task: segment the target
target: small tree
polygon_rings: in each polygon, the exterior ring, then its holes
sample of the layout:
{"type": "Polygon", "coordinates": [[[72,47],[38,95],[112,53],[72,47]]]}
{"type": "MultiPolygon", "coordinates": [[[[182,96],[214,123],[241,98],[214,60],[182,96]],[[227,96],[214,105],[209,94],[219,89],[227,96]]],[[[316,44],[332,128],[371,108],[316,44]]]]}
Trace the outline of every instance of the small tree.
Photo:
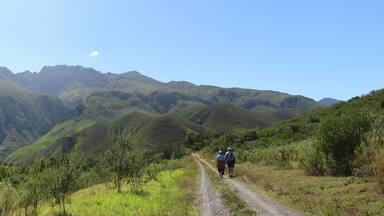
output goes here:
{"type": "Polygon", "coordinates": [[[145,165],[144,155],[144,151],[136,145],[132,143],[127,129],[120,130],[118,129],[114,129],[111,127],[109,131],[109,140],[110,148],[106,155],[106,159],[107,165],[108,170],[114,174],[114,184],[117,189],[118,193],[121,193],[122,184],[124,180],[128,180],[133,186],[132,190],[137,190],[137,184],[140,179],[143,170],[145,165]]]}
{"type": "Polygon", "coordinates": [[[47,187],[49,186],[47,180],[46,182],[46,177],[43,172],[45,168],[45,162],[42,158],[41,160],[36,160],[29,170],[28,176],[21,184],[18,189],[20,198],[19,203],[19,207],[24,209],[25,215],[33,215],[37,215],[38,206],[39,202],[48,198],[47,187]],[[29,213],[29,208],[32,207],[30,214],[29,213]]]}
{"type": "Polygon", "coordinates": [[[48,191],[51,197],[54,198],[55,202],[59,204],[60,210],[60,215],[67,215],[66,208],[66,201],[71,193],[75,189],[76,181],[78,177],[82,167],[82,160],[80,159],[79,150],[75,147],[70,154],[62,154],[57,160],[53,166],[45,170],[45,176],[47,181],[49,181],[48,191]]]}

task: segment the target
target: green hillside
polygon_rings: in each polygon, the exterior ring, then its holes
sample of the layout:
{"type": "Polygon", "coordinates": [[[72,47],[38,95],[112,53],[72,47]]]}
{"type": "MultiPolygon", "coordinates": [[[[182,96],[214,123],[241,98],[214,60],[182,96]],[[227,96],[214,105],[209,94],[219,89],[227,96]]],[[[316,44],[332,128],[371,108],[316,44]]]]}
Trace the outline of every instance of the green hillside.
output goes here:
{"type": "Polygon", "coordinates": [[[184,143],[187,132],[202,132],[204,128],[196,124],[187,121],[175,115],[155,115],[147,113],[135,111],[130,111],[128,114],[105,121],[97,121],[87,118],[81,118],[68,120],[59,124],[48,133],[35,142],[16,151],[9,156],[6,161],[13,163],[30,163],[40,157],[49,157],[63,152],[70,151],[75,144],[79,145],[81,150],[85,152],[88,158],[92,158],[99,156],[109,148],[107,140],[108,136],[108,130],[110,127],[127,128],[132,136],[133,141],[141,145],[150,151],[154,151],[166,158],[177,157],[181,156],[184,152],[184,143]]]}
{"type": "MultiPolygon", "coordinates": [[[[0,134],[0,138],[11,144],[3,145],[1,149],[3,157],[15,151],[20,147],[35,141],[33,145],[21,149],[10,156],[8,161],[29,162],[36,157],[53,155],[68,150],[76,143],[83,143],[85,151],[90,155],[99,154],[106,149],[106,132],[112,120],[119,119],[137,110],[149,116],[144,124],[126,119],[125,124],[132,125],[139,124],[142,129],[136,129],[132,134],[140,141],[155,144],[151,147],[156,150],[156,145],[162,145],[166,142],[180,143],[187,131],[197,131],[208,130],[222,132],[228,132],[236,129],[261,127],[269,125],[274,122],[289,118],[322,107],[322,105],[311,99],[301,96],[295,96],[280,92],[233,88],[223,88],[205,85],[199,86],[183,81],[161,82],[145,76],[137,72],[131,72],[120,74],[102,73],[91,68],[86,68],[79,66],[71,66],[59,65],[51,67],[45,67],[38,73],[27,72],[14,74],[8,70],[2,69],[0,73],[6,82],[13,84],[2,85],[3,92],[17,94],[17,97],[27,101],[23,106],[19,105],[22,113],[28,113],[28,127],[27,131],[38,130],[28,134],[22,127],[7,129],[7,134],[12,134],[9,139],[5,139],[4,135],[0,134]],[[75,109],[71,118],[61,122],[69,111],[64,110],[62,103],[68,104],[75,109]],[[40,96],[36,93],[29,93],[18,85],[24,86],[29,89],[53,96],[40,96]],[[22,111],[27,109],[25,104],[32,104],[34,112],[22,111]],[[56,116],[56,112],[65,114],[56,116]],[[169,128],[176,129],[165,132],[169,128]],[[47,122],[44,124],[36,119],[47,122]]],[[[11,119],[21,126],[20,118],[15,114],[11,119]]],[[[171,156],[166,152],[167,157],[171,156]]]]}
{"type": "Polygon", "coordinates": [[[26,90],[11,81],[6,79],[2,76],[0,76],[0,161],[4,159],[8,154],[21,147],[31,143],[47,132],[55,125],[70,115],[70,110],[56,97],[40,94],[26,90]]]}
{"type": "Polygon", "coordinates": [[[226,103],[221,104],[217,104],[213,106],[194,106],[187,109],[180,113],[193,123],[199,124],[209,129],[217,131],[226,132],[231,131],[235,129],[246,128],[252,128],[264,126],[271,124],[272,120],[265,117],[239,107],[226,103]]]}

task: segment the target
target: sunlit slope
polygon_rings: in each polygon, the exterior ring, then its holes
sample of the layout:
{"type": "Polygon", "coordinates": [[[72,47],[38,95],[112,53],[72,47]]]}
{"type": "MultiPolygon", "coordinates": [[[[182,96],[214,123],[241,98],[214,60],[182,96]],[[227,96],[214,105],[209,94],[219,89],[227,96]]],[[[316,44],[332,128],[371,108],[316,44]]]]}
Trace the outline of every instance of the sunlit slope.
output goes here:
{"type": "Polygon", "coordinates": [[[272,120],[263,116],[233,105],[226,103],[210,106],[197,106],[191,107],[185,110],[182,114],[190,121],[216,131],[230,131],[239,128],[253,128],[268,125],[272,123],[272,120]]]}
{"type": "Polygon", "coordinates": [[[8,154],[21,147],[29,144],[47,132],[56,124],[69,116],[70,112],[69,108],[62,103],[59,99],[52,96],[32,92],[21,87],[0,75],[0,161],[5,158],[8,154]]]}
{"type": "Polygon", "coordinates": [[[109,146],[107,141],[108,135],[108,130],[111,126],[118,127],[122,129],[127,128],[131,134],[132,142],[136,142],[146,148],[150,151],[154,151],[166,158],[170,158],[181,154],[183,150],[183,144],[185,140],[185,136],[188,131],[200,132],[205,129],[199,125],[190,122],[175,115],[157,115],[136,111],[132,111],[125,115],[107,122],[94,120],[85,118],[68,120],[58,125],[48,133],[35,142],[16,151],[7,158],[7,162],[18,163],[30,163],[40,157],[46,157],[58,154],[66,151],[70,151],[74,144],[79,144],[81,150],[85,152],[87,157],[94,158],[101,155],[109,146]]]}

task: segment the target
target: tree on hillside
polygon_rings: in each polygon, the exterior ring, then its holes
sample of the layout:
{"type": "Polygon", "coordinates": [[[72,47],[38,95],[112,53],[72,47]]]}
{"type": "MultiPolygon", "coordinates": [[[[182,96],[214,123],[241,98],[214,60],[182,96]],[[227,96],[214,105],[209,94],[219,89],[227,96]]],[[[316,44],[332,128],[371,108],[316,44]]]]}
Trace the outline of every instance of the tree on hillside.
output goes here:
{"type": "Polygon", "coordinates": [[[44,173],[44,160],[37,160],[30,169],[28,175],[18,188],[19,194],[19,207],[24,209],[24,215],[37,215],[38,205],[42,200],[47,199],[48,195],[47,188],[48,188],[47,173],[44,173]]]}
{"type": "MultiPolygon", "coordinates": [[[[114,184],[117,189],[118,193],[122,193],[122,185],[125,179],[134,185],[139,181],[142,175],[143,170],[146,163],[144,157],[144,150],[140,149],[137,145],[132,143],[127,129],[115,129],[111,127],[108,136],[110,148],[106,155],[106,161],[107,169],[114,174],[114,184]]],[[[137,188],[133,188],[134,190],[137,188]]]]}
{"type": "Polygon", "coordinates": [[[66,201],[75,188],[76,181],[81,171],[83,162],[80,156],[79,151],[76,144],[75,147],[70,154],[63,154],[55,160],[51,167],[45,170],[45,175],[48,182],[48,191],[50,196],[55,199],[56,203],[58,203],[60,208],[60,215],[67,215],[66,208],[66,201]]]}

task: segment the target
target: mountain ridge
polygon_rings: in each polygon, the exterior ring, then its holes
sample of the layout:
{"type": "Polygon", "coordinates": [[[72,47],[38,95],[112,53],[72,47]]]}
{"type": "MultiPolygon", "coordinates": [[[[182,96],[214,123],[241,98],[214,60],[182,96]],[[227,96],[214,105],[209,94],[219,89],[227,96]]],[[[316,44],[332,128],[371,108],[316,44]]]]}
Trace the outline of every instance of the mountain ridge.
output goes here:
{"type": "MultiPolygon", "coordinates": [[[[166,127],[176,128],[179,134],[174,136],[180,141],[187,131],[202,128],[208,130],[226,132],[236,129],[260,127],[266,126],[278,121],[293,117],[324,106],[310,98],[269,90],[260,90],[237,88],[224,88],[208,85],[198,85],[185,81],[179,81],[161,82],[135,71],[126,72],[121,74],[103,73],[92,68],[87,68],[80,66],[57,65],[43,67],[40,72],[27,72],[13,74],[10,70],[0,68],[0,76],[7,80],[20,88],[42,95],[48,95],[70,106],[71,112],[76,114],[51,126],[50,130],[35,137],[35,141],[27,146],[14,146],[12,154],[13,161],[30,161],[39,156],[50,156],[59,152],[70,150],[83,134],[87,134],[87,140],[98,140],[94,146],[89,141],[85,146],[87,152],[99,152],[106,147],[105,142],[101,142],[100,134],[106,134],[107,126],[110,122],[136,110],[150,114],[154,120],[146,123],[142,126],[147,129],[143,133],[166,140],[170,139],[158,131],[167,131],[166,127]]],[[[154,138],[148,141],[152,142],[152,146],[163,145],[154,138]]],[[[142,140],[144,136],[139,136],[142,140]]]]}

